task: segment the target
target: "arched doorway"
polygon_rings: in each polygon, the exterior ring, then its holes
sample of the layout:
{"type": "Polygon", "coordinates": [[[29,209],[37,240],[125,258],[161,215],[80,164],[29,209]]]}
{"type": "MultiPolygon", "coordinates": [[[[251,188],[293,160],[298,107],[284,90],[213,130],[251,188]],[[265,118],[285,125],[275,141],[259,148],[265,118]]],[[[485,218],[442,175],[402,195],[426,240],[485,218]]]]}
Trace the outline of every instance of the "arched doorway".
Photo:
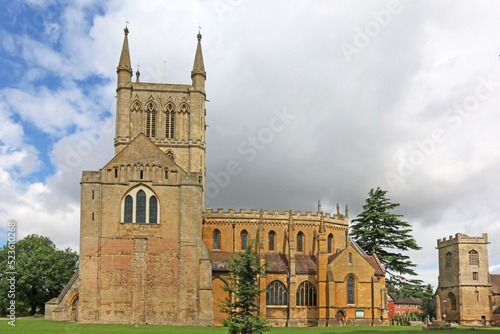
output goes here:
{"type": "Polygon", "coordinates": [[[335,317],[338,325],[339,326],[346,326],[346,316],[344,311],[343,310],[339,310],[339,312],[338,310],[335,317]]]}
{"type": "Polygon", "coordinates": [[[220,278],[216,277],[212,282],[212,289],[214,296],[214,322],[215,326],[223,326],[223,320],[227,318],[227,315],[220,310],[220,302],[228,296],[228,292],[223,291],[222,287],[228,285],[220,278]]]}
{"type": "Polygon", "coordinates": [[[78,322],[78,309],[79,297],[77,294],[73,299],[70,306],[70,321],[74,322],[78,322]]]}

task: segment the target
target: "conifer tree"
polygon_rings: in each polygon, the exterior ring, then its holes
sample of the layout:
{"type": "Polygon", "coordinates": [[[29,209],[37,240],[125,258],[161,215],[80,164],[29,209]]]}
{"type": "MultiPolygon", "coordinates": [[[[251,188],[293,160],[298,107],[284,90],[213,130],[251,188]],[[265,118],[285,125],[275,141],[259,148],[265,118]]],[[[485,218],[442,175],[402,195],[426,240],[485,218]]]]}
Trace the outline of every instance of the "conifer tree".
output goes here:
{"type": "Polygon", "coordinates": [[[389,276],[387,280],[387,286],[391,289],[409,296],[417,296],[422,289],[422,281],[417,279],[410,279],[406,276],[418,276],[414,269],[417,266],[410,260],[410,256],[400,253],[404,251],[421,249],[411,234],[412,230],[410,224],[399,219],[403,216],[391,212],[401,204],[391,202],[386,196],[387,191],[381,190],[379,187],[375,190],[372,188],[361,213],[352,221],[351,230],[351,235],[356,242],[363,250],[369,254],[375,252],[380,260],[389,276]]]}
{"type": "Polygon", "coordinates": [[[234,256],[229,264],[230,268],[229,285],[223,287],[224,292],[229,292],[229,296],[220,304],[221,310],[229,316],[224,322],[224,326],[229,327],[229,333],[234,334],[249,334],[253,333],[258,334],[270,330],[267,325],[267,320],[260,315],[258,302],[261,291],[258,285],[258,276],[264,274],[265,270],[265,265],[259,266],[259,257],[254,251],[255,240],[249,240],[246,250],[234,256]]]}

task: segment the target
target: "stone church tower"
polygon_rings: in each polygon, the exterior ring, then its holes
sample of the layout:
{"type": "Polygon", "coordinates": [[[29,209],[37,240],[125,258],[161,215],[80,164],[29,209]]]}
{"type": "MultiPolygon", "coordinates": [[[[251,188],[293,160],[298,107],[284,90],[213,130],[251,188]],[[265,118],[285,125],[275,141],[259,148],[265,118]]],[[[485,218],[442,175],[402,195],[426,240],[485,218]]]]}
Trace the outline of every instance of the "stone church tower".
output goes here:
{"type": "Polygon", "coordinates": [[[457,232],[455,237],[444,238],[437,241],[437,246],[439,254],[439,284],[436,292],[440,305],[441,313],[446,315],[446,320],[456,322],[462,325],[489,325],[492,318],[492,311],[491,306],[494,302],[491,290],[492,286],[489,272],[488,249],[487,251],[488,239],[487,234],[483,234],[482,237],[471,237],[457,232]]]}
{"type": "Polygon", "coordinates": [[[125,35],[118,67],[115,156],[108,164],[98,171],[84,172],[81,182],[81,217],[78,304],[77,321],[89,323],[139,323],[201,326],[213,324],[213,295],[211,285],[211,267],[207,248],[202,239],[202,217],[205,164],[205,74],[201,46],[201,34],[198,34],[198,42],[190,85],[139,82],[139,71],[133,83],[128,43],[128,29],[125,27],[125,35]]]}

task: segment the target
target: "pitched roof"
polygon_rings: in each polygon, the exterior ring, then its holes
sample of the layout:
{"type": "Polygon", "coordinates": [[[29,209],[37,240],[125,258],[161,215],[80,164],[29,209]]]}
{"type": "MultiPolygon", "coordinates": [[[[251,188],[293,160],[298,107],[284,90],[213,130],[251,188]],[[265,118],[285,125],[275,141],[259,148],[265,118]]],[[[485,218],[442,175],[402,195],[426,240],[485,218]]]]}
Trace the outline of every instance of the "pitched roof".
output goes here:
{"type": "Polygon", "coordinates": [[[265,260],[268,264],[268,267],[266,268],[266,272],[271,273],[286,273],[288,270],[288,261],[289,259],[288,255],[276,253],[266,253],[265,256],[265,260]]]}
{"type": "Polygon", "coordinates": [[[374,274],[377,275],[384,275],[385,273],[385,272],[381,265],[376,259],[373,255],[365,255],[364,258],[368,261],[366,262],[370,263],[375,270],[374,274]]]}
{"type": "Polygon", "coordinates": [[[388,294],[396,304],[415,304],[420,305],[421,302],[420,299],[412,297],[408,297],[401,295],[400,295],[397,293],[390,292],[388,294]]]}
{"type": "Polygon", "coordinates": [[[135,161],[140,161],[145,164],[156,165],[161,165],[167,167],[174,167],[185,173],[185,171],[170,158],[143,133],[139,133],[131,142],[105,165],[103,169],[109,168],[113,164],[135,161]]]}
{"type": "Polygon", "coordinates": [[[500,274],[490,274],[492,289],[495,294],[500,294],[500,274]]]}
{"type": "Polygon", "coordinates": [[[317,272],[316,259],[315,255],[300,254],[296,254],[296,274],[312,274],[317,272]]]}
{"type": "MultiPolygon", "coordinates": [[[[265,261],[269,264],[265,271],[268,273],[287,273],[289,269],[289,256],[284,254],[276,253],[265,253],[264,255],[265,261]]],[[[313,255],[301,254],[297,254],[295,258],[296,262],[296,274],[315,274],[317,269],[316,262],[316,257],[313,255]]],[[[232,252],[210,251],[209,257],[212,264],[212,271],[230,271],[229,264],[232,254],[232,252]]]]}
{"type": "Polygon", "coordinates": [[[234,253],[230,252],[210,251],[209,258],[212,264],[212,270],[215,271],[222,271],[229,272],[230,268],[229,267],[229,263],[233,254],[234,253]]]}

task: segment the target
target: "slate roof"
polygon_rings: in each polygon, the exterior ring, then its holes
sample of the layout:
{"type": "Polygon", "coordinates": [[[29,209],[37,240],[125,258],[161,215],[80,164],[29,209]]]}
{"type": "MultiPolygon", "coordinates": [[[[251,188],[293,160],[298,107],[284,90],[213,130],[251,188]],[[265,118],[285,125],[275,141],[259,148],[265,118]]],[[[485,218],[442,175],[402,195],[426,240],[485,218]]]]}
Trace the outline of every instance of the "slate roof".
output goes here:
{"type": "Polygon", "coordinates": [[[269,264],[267,268],[266,267],[266,272],[271,273],[284,273],[288,272],[288,259],[289,261],[288,255],[276,253],[266,253],[265,256],[265,261],[269,264]]]}
{"type": "Polygon", "coordinates": [[[316,263],[316,259],[315,255],[300,254],[296,254],[296,273],[299,274],[312,274],[316,273],[317,269],[316,263]]]}
{"type": "Polygon", "coordinates": [[[492,289],[495,295],[496,294],[500,294],[500,274],[490,274],[492,289]]]}
{"type": "MultiPolygon", "coordinates": [[[[265,261],[269,264],[265,271],[269,273],[287,273],[289,269],[289,256],[284,254],[276,253],[265,253],[264,255],[265,261]]],[[[300,254],[296,254],[295,258],[296,274],[315,274],[317,269],[316,262],[316,258],[314,255],[300,254]]],[[[209,257],[212,264],[212,271],[219,271],[228,272],[230,259],[233,254],[232,252],[211,251],[209,257]]]]}
{"type": "Polygon", "coordinates": [[[420,305],[421,302],[420,299],[416,298],[403,296],[398,294],[399,293],[394,293],[390,292],[389,295],[395,303],[396,304],[415,304],[420,305]]]}
{"type": "Polygon", "coordinates": [[[210,251],[209,258],[212,264],[212,270],[215,271],[222,271],[229,272],[229,264],[231,257],[234,254],[231,252],[210,251]]]}

